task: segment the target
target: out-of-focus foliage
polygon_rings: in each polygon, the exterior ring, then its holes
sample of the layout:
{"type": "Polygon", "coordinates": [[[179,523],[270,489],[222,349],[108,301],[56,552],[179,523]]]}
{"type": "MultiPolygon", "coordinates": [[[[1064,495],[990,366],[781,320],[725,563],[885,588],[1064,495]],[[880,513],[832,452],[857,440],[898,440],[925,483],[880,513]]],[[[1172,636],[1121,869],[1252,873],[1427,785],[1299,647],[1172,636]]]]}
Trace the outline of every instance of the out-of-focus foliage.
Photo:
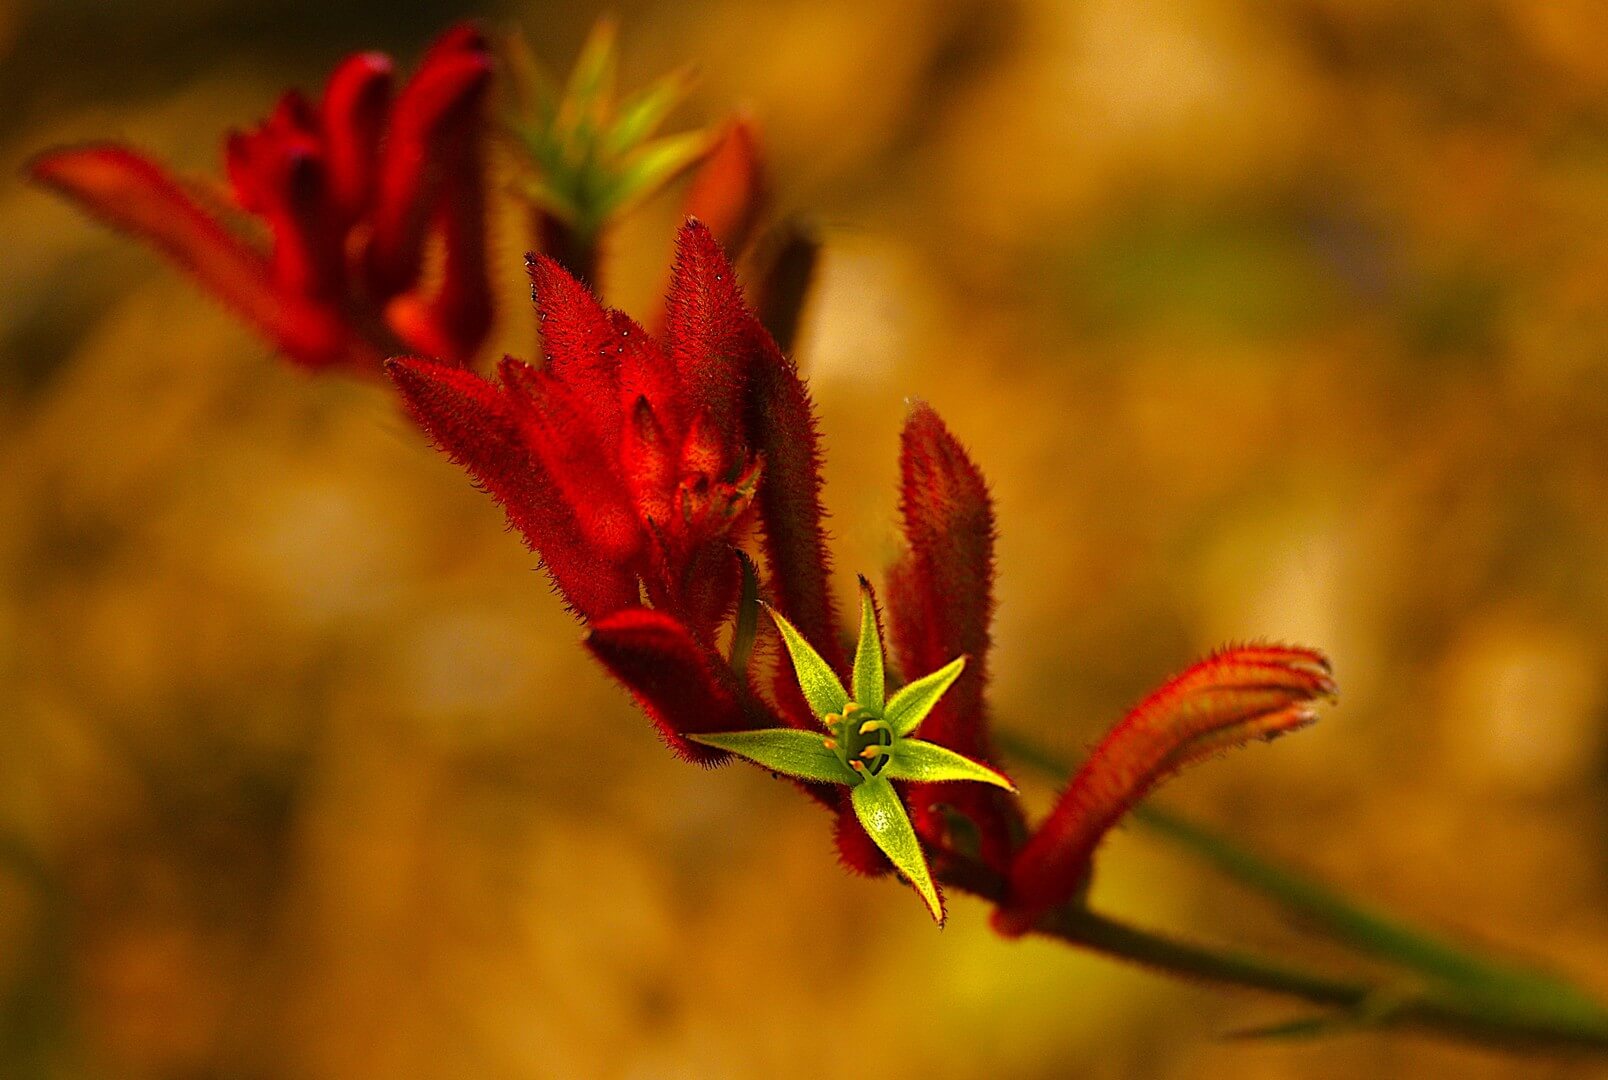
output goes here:
{"type": "MultiPolygon", "coordinates": [[[[1076,754],[1157,678],[1223,639],[1263,635],[1323,645],[1334,658],[1344,704],[1310,733],[1178,782],[1172,798],[1377,902],[1558,965],[1601,991],[1608,980],[1608,19],[1594,3],[1187,0],[987,3],[691,0],[620,5],[627,86],[693,61],[703,78],[669,130],[705,124],[746,100],[764,125],[779,199],[828,225],[821,287],[797,347],[823,414],[841,593],[895,556],[894,433],[908,394],[932,400],[992,478],[1001,519],[998,717],[1076,754]]],[[[77,138],[120,136],[198,172],[216,160],[216,136],[357,47],[415,52],[463,8],[181,0],[137,5],[16,1],[0,10],[0,236],[0,975],[0,1071],[8,1075],[458,1077],[805,1075],[850,1002],[913,1002],[930,1037],[923,1057],[877,1066],[895,1076],[1279,1077],[1588,1075],[1584,1066],[1504,1059],[1399,1035],[1268,1047],[1214,1042],[1223,1029],[1283,1017],[1245,997],[1180,989],[1047,944],[1001,942],[963,898],[939,935],[897,888],[842,875],[812,809],[749,769],[709,774],[676,762],[576,650],[576,631],[497,514],[409,429],[379,389],[296,376],[151,257],[13,179],[30,151],[77,138]]],[[[1135,831],[1104,854],[1097,902],[1135,917],[1278,946],[1285,934],[1266,913],[1135,831]]],[[[612,238],[611,299],[643,315],[655,310],[673,235],[674,200],[656,200],[612,238]]],[[[503,205],[494,234],[505,298],[497,348],[534,354],[520,271],[525,215],[503,205]]],[[[598,11],[534,4],[480,10],[522,24],[545,65],[564,71],[598,11]]]]}
{"type": "Polygon", "coordinates": [[[684,66],[617,102],[617,24],[606,18],[593,27],[563,87],[535,59],[522,32],[507,36],[504,71],[513,103],[504,120],[526,162],[518,189],[536,208],[557,218],[586,246],[594,246],[605,223],[691,168],[710,148],[710,134],[697,130],[659,136],[660,125],[686,98],[692,70],[684,66]]]}

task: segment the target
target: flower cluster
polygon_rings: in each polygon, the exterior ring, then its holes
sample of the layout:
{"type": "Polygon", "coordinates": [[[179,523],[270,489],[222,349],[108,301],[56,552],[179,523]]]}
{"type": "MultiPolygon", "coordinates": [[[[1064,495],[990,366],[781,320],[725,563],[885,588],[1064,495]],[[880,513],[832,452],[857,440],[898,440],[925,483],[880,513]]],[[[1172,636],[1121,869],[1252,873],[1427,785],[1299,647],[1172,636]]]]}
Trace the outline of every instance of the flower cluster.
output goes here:
{"type": "Polygon", "coordinates": [[[413,78],[393,93],[393,61],[379,52],[354,55],[337,66],[317,103],[295,90],[284,94],[273,113],[253,131],[230,133],[226,143],[226,167],[233,208],[259,220],[268,244],[231,229],[203,189],[186,184],[137,151],[110,143],[47,152],[30,164],[31,177],[65,194],[97,217],[152,244],[294,360],[313,369],[342,365],[376,370],[385,356],[410,349],[465,363],[483,341],[492,316],[486,261],[482,155],[483,105],[493,67],[485,40],[474,27],[460,26],[444,33],[428,50],[413,78]],[[439,281],[425,281],[425,246],[433,237],[442,249],[439,281]]]}
{"type": "Polygon", "coordinates": [[[159,248],[304,366],[376,368],[388,354],[415,352],[385,365],[411,415],[506,511],[570,609],[588,625],[587,649],[630,691],[676,754],[707,766],[740,757],[787,777],[835,813],[841,861],[861,874],[900,872],[942,921],[941,881],[980,891],[999,905],[994,924],[1007,935],[1030,931],[1060,906],[1081,902],[1101,838],[1161,781],[1218,751],[1310,724],[1315,701],[1334,693],[1325,658],[1309,650],[1258,645],[1226,650],[1197,664],[1146,699],[1101,742],[1036,831],[1029,832],[1013,784],[997,769],[986,708],[994,596],[995,511],[982,473],[932,409],[916,404],[901,431],[899,499],[906,550],[884,580],[885,613],[862,577],[859,642],[850,657],[831,590],[816,421],[807,388],[769,328],[790,342],[816,257],[814,238],[796,228],[772,246],[756,312],[747,305],[722,243],[738,249],[753,232],[767,192],[754,128],[736,119],[718,133],[652,137],[682,91],[677,75],[614,107],[612,30],[606,23],[592,36],[563,95],[547,94],[527,69],[523,139],[536,172],[525,184],[551,252],[528,260],[545,356],[538,366],[507,357],[489,379],[468,366],[489,325],[481,143],[490,54],[474,28],[448,30],[393,99],[391,61],[368,52],[341,63],[317,104],[292,91],[257,130],[229,136],[226,159],[234,204],[263,223],[267,247],[229,230],[204,198],[131,149],[106,145],[51,152],[33,162],[33,176],[159,248]],[[593,295],[599,236],[614,214],[699,161],[686,204],[699,213],[681,230],[666,306],[647,329],[593,295]],[[755,665],[755,639],[773,625],[792,665],[755,665]],[[903,673],[903,689],[886,693],[888,670],[903,673]]]}
{"type": "Polygon", "coordinates": [[[540,369],[506,358],[493,381],[454,366],[423,360],[395,360],[389,371],[417,421],[503,505],[512,523],[541,557],[558,593],[592,628],[590,647],[613,671],[640,691],[674,748],[697,761],[719,756],[685,741],[688,732],[730,730],[758,703],[717,651],[718,634],[736,607],[745,572],[744,546],[755,541],[768,567],[771,599],[814,638],[834,638],[834,608],[828,586],[815,429],[808,395],[796,372],[744,304],[724,253],[707,227],[692,221],[681,232],[662,345],[622,312],[607,310],[554,260],[537,255],[529,265],[546,356],[540,369]]]}
{"type": "Polygon", "coordinates": [[[888,573],[886,596],[894,665],[910,678],[902,691],[885,697],[882,613],[863,578],[859,643],[852,658],[843,646],[829,582],[816,425],[804,382],[743,299],[729,261],[709,229],[693,219],[680,236],[661,343],[622,313],[607,310],[556,262],[536,256],[530,266],[546,356],[540,368],[505,359],[495,380],[430,360],[394,360],[389,369],[414,417],[498,502],[544,563],[557,591],[590,628],[586,646],[635,697],[674,751],[709,765],[735,754],[793,779],[838,814],[837,841],[845,865],[866,874],[898,869],[941,919],[937,881],[998,880],[999,929],[1020,934],[1056,907],[1081,896],[1100,837],[1165,777],[1224,748],[1298,728],[1314,719],[1310,703],[1333,691],[1322,656],[1307,650],[1257,646],[1224,651],[1168,683],[1110,733],[1037,831],[1029,835],[1013,786],[994,766],[985,705],[993,599],[995,522],[991,498],[981,472],[932,409],[916,405],[901,438],[901,507],[907,551],[888,573]],[[766,602],[793,666],[764,681],[748,664],[759,605],[766,602]]]}

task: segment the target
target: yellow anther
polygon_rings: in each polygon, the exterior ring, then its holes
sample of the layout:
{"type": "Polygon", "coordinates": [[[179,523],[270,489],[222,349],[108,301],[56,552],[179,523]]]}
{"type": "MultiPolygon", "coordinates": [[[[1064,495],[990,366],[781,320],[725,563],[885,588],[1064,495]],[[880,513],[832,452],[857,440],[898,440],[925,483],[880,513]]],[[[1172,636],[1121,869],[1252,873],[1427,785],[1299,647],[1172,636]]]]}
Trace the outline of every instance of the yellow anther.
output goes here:
{"type": "Polygon", "coordinates": [[[861,706],[856,702],[851,701],[846,704],[843,711],[845,717],[861,708],[861,706]]]}
{"type": "Polygon", "coordinates": [[[864,764],[858,760],[849,761],[851,768],[858,772],[863,772],[865,768],[864,764]]]}
{"type": "Polygon", "coordinates": [[[823,739],[823,745],[828,750],[835,750],[838,746],[836,739],[829,737],[823,739]]]}
{"type": "Polygon", "coordinates": [[[887,726],[882,720],[866,720],[858,729],[858,734],[865,735],[887,726]]]}
{"type": "Polygon", "coordinates": [[[829,713],[822,719],[825,725],[831,727],[839,723],[844,719],[841,715],[833,713],[829,713]]]}
{"type": "Polygon", "coordinates": [[[860,753],[859,757],[863,759],[870,760],[888,753],[886,749],[879,745],[866,746],[860,753]]]}

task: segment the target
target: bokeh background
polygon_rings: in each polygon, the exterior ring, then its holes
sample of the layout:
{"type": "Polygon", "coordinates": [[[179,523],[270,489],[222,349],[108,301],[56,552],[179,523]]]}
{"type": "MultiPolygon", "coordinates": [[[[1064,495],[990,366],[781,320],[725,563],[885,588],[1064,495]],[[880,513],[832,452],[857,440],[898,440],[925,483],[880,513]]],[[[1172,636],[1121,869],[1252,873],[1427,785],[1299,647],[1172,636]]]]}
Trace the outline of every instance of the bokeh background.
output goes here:
{"type": "MultiPolygon", "coordinates": [[[[589,3],[0,0],[0,1006],[0,1074],[10,1077],[244,1078],[811,1077],[1577,1077],[1587,1063],[1513,1059],[1398,1033],[1286,1046],[1223,1041],[1224,1032],[1290,1015],[1277,1001],[1175,985],[1052,945],[996,940],[981,905],[961,898],[940,934],[904,889],[842,874],[819,811],[753,769],[707,773],[677,763],[576,647],[579,635],[493,507],[406,426],[380,387],[294,373],[157,259],[18,180],[26,156],[52,143],[118,136],[198,173],[217,170],[222,130],[261,116],[284,85],[316,86],[339,55],[378,46],[411,60],[434,31],[465,13],[522,24],[549,65],[565,70],[597,11],[589,3]]],[[[1067,0],[780,0],[619,3],[627,84],[695,60],[703,74],[683,124],[749,105],[766,132],[780,210],[811,215],[829,244],[799,351],[823,416],[840,588],[894,556],[896,433],[909,395],[934,402],[993,479],[1001,525],[996,715],[1075,757],[1146,688],[1217,642],[1262,635],[1321,645],[1334,655],[1344,702],[1310,733],[1230,757],[1173,784],[1166,799],[1372,901],[1608,989],[1608,12],[1590,0],[1067,0]]],[[[1095,901],[1138,922],[1340,962],[1161,842],[1131,828],[1105,850],[1095,901]]],[[[644,207],[616,237],[610,299],[642,315],[658,301],[678,208],[673,196],[644,207]]],[[[520,219],[504,206],[496,240],[506,294],[497,345],[530,356],[535,332],[522,298],[520,219]]]]}

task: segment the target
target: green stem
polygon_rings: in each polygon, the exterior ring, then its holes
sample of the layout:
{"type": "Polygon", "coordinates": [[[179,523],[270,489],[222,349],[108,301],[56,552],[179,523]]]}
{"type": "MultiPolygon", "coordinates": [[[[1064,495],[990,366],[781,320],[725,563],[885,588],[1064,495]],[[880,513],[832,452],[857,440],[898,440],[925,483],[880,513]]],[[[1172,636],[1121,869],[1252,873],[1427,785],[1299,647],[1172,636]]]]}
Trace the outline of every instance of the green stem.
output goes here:
{"type": "MultiPolygon", "coordinates": [[[[1243,849],[1239,845],[1171,813],[1151,807],[1136,812],[1139,819],[1240,882],[1279,901],[1334,937],[1358,950],[1406,968],[1429,981],[1421,987],[1338,979],[1242,952],[1214,949],[1128,926],[1072,904],[1049,914],[1035,931],[1176,976],[1260,990],[1343,1011],[1358,1024],[1406,1023],[1433,1029],[1467,1040],[1508,1047],[1608,1051],[1608,1011],[1569,983],[1544,972],[1484,958],[1355,903],[1324,886],[1243,849]]],[[[1023,763],[1058,778],[1068,775],[1069,766],[1030,741],[1004,732],[996,739],[1004,750],[1023,763]]],[[[1005,898],[1005,885],[995,874],[964,872],[952,875],[956,885],[997,901],[1005,898]]],[[[1340,1026],[1328,1023],[1299,1023],[1284,1030],[1318,1033],[1340,1026]]]]}
{"type": "MultiPolygon", "coordinates": [[[[1033,927],[1032,932],[1064,940],[1116,958],[1187,979],[1255,989],[1329,1007],[1355,1008],[1372,999],[1377,989],[1365,983],[1333,978],[1293,965],[1237,951],[1217,949],[1134,928],[1091,911],[1075,901],[1049,913],[1033,927]]],[[[1008,887],[1003,877],[977,861],[947,863],[942,876],[945,883],[1003,906],[1008,900],[1008,887]]]]}
{"type": "Polygon", "coordinates": [[[1132,927],[1085,909],[1068,907],[1055,913],[1039,928],[1039,932],[1161,972],[1186,978],[1259,990],[1366,1017],[1370,1023],[1417,1026],[1488,1045],[1512,1049],[1608,1052],[1608,1020],[1532,1011],[1517,1002],[1447,992],[1398,990],[1389,986],[1334,979],[1237,951],[1215,950],[1132,927]]]}
{"type": "Polygon", "coordinates": [[[1249,851],[1234,842],[1175,813],[1152,805],[1143,805],[1133,813],[1136,820],[1199,857],[1232,879],[1277,901],[1313,927],[1336,940],[1361,951],[1450,984],[1471,988],[1501,989],[1550,996],[1559,1008],[1570,1002],[1582,1012],[1601,1012],[1597,1004],[1563,980],[1548,973],[1479,955],[1348,898],[1325,885],[1249,851]]]}

